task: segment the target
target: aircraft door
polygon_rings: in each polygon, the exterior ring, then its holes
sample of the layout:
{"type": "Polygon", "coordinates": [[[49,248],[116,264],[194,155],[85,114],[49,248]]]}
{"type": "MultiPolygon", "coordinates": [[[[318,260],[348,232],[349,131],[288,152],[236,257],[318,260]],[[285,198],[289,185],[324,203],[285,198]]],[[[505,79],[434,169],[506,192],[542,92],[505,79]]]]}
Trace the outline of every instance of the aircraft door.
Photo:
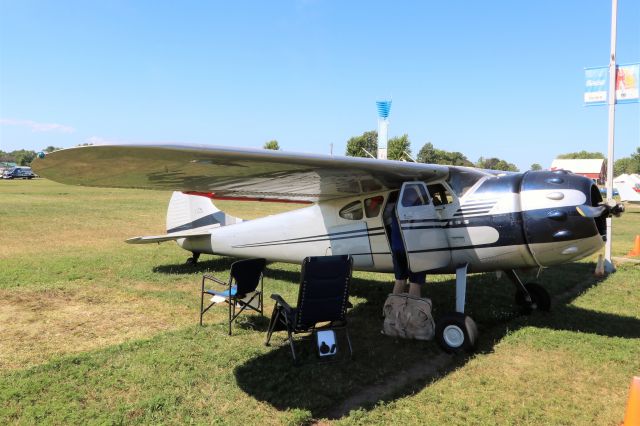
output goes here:
{"type": "Polygon", "coordinates": [[[410,268],[413,272],[417,272],[445,267],[450,263],[451,255],[446,234],[444,228],[444,224],[436,211],[426,185],[422,182],[405,182],[402,187],[396,209],[397,217],[398,218],[410,268]]]}

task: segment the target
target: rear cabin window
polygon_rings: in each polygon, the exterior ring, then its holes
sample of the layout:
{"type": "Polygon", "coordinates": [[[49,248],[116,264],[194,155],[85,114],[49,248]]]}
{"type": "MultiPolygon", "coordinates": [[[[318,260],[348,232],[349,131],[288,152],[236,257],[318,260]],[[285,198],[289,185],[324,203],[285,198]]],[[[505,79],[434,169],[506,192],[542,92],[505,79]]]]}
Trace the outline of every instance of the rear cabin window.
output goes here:
{"type": "Polygon", "coordinates": [[[453,202],[453,197],[451,194],[441,183],[436,184],[428,185],[428,190],[432,197],[434,206],[444,205],[449,204],[453,202]]]}
{"type": "Polygon", "coordinates": [[[401,205],[404,207],[409,207],[420,206],[429,204],[429,198],[427,194],[423,185],[415,184],[406,185],[402,193],[401,205]]]}
{"type": "Polygon", "coordinates": [[[362,203],[359,201],[355,201],[348,204],[342,208],[339,212],[339,216],[345,219],[350,220],[361,220],[363,217],[363,212],[362,203]]]}
{"type": "Polygon", "coordinates": [[[384,196],[378,196],[365,199],[364,202],[365,213],[367,218],[373,218],[378,216],[381,210],[382,205],[384,200],[384,196]]]}

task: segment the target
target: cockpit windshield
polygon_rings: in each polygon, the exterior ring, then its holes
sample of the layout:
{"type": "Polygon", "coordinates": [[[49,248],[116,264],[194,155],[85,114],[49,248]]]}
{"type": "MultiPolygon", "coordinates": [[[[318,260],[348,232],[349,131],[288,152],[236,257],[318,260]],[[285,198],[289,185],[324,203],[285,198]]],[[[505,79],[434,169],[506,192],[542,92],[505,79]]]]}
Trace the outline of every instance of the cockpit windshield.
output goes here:
{"type": "Polygon", "coordinates": [[[447,182],[458,197],[461,197],[482,178],[490,175],[478,170],[460,167],[450,167],[449,177],[447,178],[447,182]]]}

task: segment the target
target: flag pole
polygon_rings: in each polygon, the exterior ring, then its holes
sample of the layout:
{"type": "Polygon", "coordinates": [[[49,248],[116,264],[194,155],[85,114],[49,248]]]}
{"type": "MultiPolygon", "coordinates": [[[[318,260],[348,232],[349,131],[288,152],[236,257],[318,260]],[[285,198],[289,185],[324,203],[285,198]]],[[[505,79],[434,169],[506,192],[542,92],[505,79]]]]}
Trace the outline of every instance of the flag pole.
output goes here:
{"type": "MultiPolygon", "coordinates": [[[[617,25],[617,0],[612,0],[611,37],[611,50],[609,67],[608,120],[608,143],[607,166],[607,173],[606,190],[607,202],[610,203],[613,199],[613,171],[615,118],[616,74],[616,47],[617,25]]],[[[605,266],[606,273],[610,273],[616,271],[611,258],[612,244],[612,217],[607,217],[606,222],[605,266]]]]}

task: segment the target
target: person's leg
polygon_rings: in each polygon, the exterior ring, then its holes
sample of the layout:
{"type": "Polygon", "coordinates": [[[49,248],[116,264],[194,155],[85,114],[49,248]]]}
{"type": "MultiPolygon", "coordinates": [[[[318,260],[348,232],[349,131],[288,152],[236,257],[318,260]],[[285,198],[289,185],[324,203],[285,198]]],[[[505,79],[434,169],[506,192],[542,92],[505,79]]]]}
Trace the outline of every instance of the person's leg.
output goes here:
{"type": "Polygon", "coordinates": [[[422,285],[426,282],[426,272],[422,272],[418,273],[409,273],[409,284],[410,282],[409,291],[409,295],[417,298],[421,298],[421,289],[422,285]]]}
{"type": "Polygon", "coordinates": [[[397,279],[396,278],[395,283],[393,290],[393,294],[397,294],[406,293],[406,289],[407,281],[406,279],[397,279]]]}
{"type": "Polygon", "coordinates": [[[409,288],[409,295],[413,297],[420,298],[421,296],[421,289],[422,285],[420,284],[415,283],[411,282],[409,288]]]}
{"type": "Polygon", "coordinates": [[[407,292],[407,279],[409,274],[407,262],[406,257],[404,251],[393,251],[392,254],[393,265],[394,269],[395,283],[393,290],[393,294],[399,294],[407,292]]]}

